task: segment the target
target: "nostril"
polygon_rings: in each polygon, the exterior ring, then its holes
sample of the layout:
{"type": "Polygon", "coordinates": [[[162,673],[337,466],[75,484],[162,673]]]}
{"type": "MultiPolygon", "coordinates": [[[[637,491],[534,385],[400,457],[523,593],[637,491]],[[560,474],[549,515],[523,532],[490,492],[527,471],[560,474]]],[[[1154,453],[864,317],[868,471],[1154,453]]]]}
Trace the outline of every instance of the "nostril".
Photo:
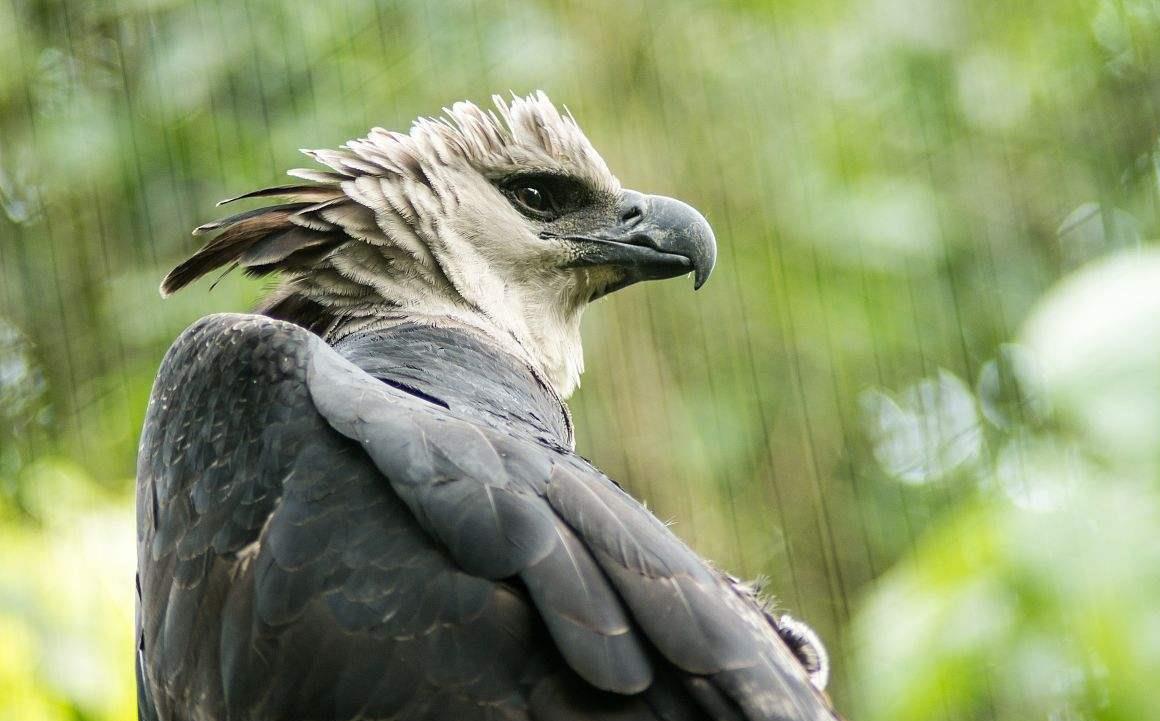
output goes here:
{"type": "Polygon", "coordinates": [[[643,210],[640,205],[634,203],[622,211],[620,219],[621,223],[625,225],[633,225],[640,221],[643,216],[643,210]]]}

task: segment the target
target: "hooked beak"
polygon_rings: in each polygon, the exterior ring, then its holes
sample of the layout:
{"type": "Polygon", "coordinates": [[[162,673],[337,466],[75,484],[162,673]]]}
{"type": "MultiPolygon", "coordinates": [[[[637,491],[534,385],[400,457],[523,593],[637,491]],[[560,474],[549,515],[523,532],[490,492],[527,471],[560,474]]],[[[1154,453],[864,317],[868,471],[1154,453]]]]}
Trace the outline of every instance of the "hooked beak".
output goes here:
{"type": "Polygon", "coordinates": [[[569,236],[569,240],[576,241],[576,256],[567,267],[612,266],[624,272],[624,278],[605,291],[610,292],[639,281],[671,278],[693,271],[695,289],[699,289],[708,278],[715,264],[716,246],[713,232],[705,218],[693,208],[678,200],[661,196],[648,196],[626,189],[622,194],[616,225],[591,234],[569,236]]]}

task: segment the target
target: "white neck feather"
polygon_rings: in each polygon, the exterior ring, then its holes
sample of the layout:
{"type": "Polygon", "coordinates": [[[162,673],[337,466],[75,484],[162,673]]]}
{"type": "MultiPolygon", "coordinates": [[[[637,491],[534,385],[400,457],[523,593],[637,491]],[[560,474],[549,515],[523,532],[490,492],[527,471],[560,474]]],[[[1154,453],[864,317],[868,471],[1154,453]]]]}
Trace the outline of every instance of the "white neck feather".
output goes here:
{"type": "MultiPolygon", "coordinates": [[[[573,279],[542,269],[528,269],[517,286],[503,281],[493,266],[467,252],[440,255],[432,268],[421,269],[410,253],[400,253],[400,244],[384,235],[369,242],[354,239],[335,251],[322,268],[291,280],[294,291],[322,304],[338,317],[324,335],[332,342],[354,333],[379,330],[406,323],[418,323],[444,327],[469,327],[485,334],[532,368],[564,400],[578,387],[584,364],[580,327],[585,304],[570,300],[577,295],[573,279]],[[405,256],[411,260],[409,267],[400,267],[405,256]]],[[[416,235],[403,242],[414,243],[416,235]]]]}

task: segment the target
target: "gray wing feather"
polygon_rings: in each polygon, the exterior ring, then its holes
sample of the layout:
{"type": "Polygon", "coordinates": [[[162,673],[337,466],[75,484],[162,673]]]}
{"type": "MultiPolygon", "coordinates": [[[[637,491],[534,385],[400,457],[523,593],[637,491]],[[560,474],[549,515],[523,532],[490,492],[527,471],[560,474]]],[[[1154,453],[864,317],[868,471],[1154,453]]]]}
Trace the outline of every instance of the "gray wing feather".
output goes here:
{"type": "Polygon", "coordinates": [[[139,628],[143,718],[224,717],[355,719],[403,715],[418,718],[646,718],[831,719],[827,706],[756,608],[609,479],[566,450],[458,416],[449,408],[377,381],[302,328],[253,316],[210,316],[179,338],[158,377],[141,446],[138,497],[140,573],[139,628]],[[566,672],[555,650],[584,682],[566,672]]]}
{"type": "Polygon", "coordinates": [[[626,694],[639,692],[651,684],[654,671],[645,647],[634,633],[626,609],[582,544],[540,496],[551,467],[547,449],[525,443],[494,439],[471,423],[448,416],[439,406],[401,408],[391,391],[336,354],[317,355],[310,370],[310,385],[315,404],[336,430],[360,443],[419,521],[467,572],[490,578],[521,577],[562,654],[583,678],[598,688],[626,694]]]}
{"type": "Polygon", "coordinates": [[[316,337],[293,325],[252,316],[211,316],[186,331],[166,358],[152,397],[139,459],[138,520],[140,595],[138,603],[138,672],[142,718],[312,718],[337,720],[405,715],[429,718],[527,718],[527,687],[559,665],[537,629],[530,602],[510,586],[463,573],[417,524],[363,452],[348,439],[334,432],[312,406],[305,384],[307,360],[316,353],[334,353],[316,337]]]}
{"type": "Polygon", "coordinates": [[[596,687],[632,694],[649,685],[656,671],[646,646],[651,643],[667,661],[688,674],[707,677],[744,717],[752,719],[829,719],[834,717],[758,607],[739,596],[720,574],[712,570],[662,524],[605,477],[571,454],[453,417],[437,406],[404,415],[383,386],[337,355],[319,355],[310,369],[311,392],[317,407],[337,431],[361,444],[426,530],[443,543],[453,558],[467,570],[490,577],[517,575],[524,581],[558,648],[578,674],[596,687]]]}

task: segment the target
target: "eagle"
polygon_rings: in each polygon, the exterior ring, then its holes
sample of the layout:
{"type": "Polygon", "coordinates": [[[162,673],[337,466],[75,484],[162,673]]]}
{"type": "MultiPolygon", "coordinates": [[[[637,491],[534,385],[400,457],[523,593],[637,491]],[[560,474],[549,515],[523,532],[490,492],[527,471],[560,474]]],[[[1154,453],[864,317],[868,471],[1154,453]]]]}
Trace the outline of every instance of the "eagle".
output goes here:
{"type": "Polygon", "coordinates": [[[622,188],[570,114],[536,94],[493,99],[494,110],[462,101],[402,133],[376,128],[336,150],[303,150],[326,169],[291,169],[297,182],[237,196],[283,200],[198,227],[210,240],[162,281],[164,296],[223,266],[279,281],[253,314],[211,314],[184,330],[165,355],[149,400],[138,456],[136,666],[140,718],[161,721],[289,720],[660,719],[816,720],[837,718],[824,692],[827,670],[823,647],[806,625],[772,611],[754,589],[703,560],[627,492],[574,451],[574,429],[566,403],[583,371],[580,324],[586,305],[634,282],[692,274],[695,288],[706,282],[716,260],[715,237],[703,215],[681,201],[622,188]]]}

